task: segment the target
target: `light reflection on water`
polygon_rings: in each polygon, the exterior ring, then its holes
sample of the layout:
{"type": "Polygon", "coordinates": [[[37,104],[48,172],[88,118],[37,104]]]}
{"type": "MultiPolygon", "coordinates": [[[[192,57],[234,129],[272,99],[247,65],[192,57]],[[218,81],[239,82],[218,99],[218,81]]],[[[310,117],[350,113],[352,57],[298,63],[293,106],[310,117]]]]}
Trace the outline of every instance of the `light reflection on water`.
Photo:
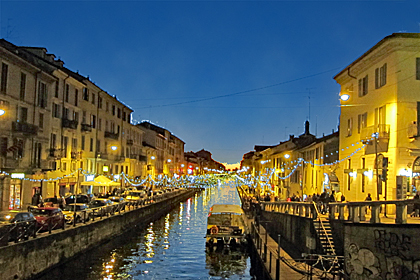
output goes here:
{"type": "Polygon", "coordinates": [[[211,206],[216,203],[223,203],[240,204],[239,198],[233,184],[226,183],[220,188],[207,189],[184,202],[180,203],[179,207],[160,219],[148,225],[147,228],[135,230],[101,246],[92,250],[72,261],[55,269],[39,279],[58,279],[67,280],[82,279],[103,280],[120,279],[254,279],[250,274],[250,259],[245,251],[212,251],[206,250],[204,235],[206,231],[207,214],[211,206]]]}

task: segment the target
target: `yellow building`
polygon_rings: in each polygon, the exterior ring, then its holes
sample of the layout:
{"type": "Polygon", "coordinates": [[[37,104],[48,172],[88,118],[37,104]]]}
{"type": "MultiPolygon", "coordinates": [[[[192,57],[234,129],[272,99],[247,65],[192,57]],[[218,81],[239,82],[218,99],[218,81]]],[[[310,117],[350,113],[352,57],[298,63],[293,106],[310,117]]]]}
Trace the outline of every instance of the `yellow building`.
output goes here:
{"type": "Polygon", "coordinates": [[[341,87],[340,142],[340,158],[342,166],[339,176],[342,186],[342,191],[348,200],[364,200],[369,192],[374,199],[386,200],[400,199],[413,193],[420,186],[420,181],[418,176],[420,169],[420,131],[418,126],[420,119],[420,34],[414,33],[395,33],[383,39],[340,72],[334,78],[341,87]]]}

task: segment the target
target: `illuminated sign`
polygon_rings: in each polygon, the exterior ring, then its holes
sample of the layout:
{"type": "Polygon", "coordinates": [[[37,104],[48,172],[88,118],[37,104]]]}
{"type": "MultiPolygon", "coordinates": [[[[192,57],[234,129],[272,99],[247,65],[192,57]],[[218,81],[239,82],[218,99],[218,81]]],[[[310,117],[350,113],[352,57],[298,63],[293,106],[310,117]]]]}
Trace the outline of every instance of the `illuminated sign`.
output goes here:
{"type": "Polygon", "coordinates": [[[86,175],[85,177],[85,181],[88,181],[86,182],[90,181],[94,181],[94,177],[96,176],[92,175],[86,175]]]}
{"type": "Polygon", "coordinates": [[[14,179],[23,179],[25,178],[25,174],[23,173],[11,173],[11,178],[14,179]]]}
{"type": "Polygon", "coordinates": [[[109,166],[103,166],[103,172],[108,172],[109,170],[109,166]]]}

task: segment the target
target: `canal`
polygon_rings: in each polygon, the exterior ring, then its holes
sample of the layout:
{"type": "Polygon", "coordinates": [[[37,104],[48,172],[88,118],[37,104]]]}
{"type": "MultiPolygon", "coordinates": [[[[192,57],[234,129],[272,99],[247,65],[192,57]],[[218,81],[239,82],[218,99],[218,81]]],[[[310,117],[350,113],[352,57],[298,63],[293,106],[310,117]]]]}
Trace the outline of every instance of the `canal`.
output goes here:
{"type": "Polygon", "coordinates": [[[62,265],[51,270],[37,279],[42,280],[58,279],[62,280],[87,279],[91,280],[102,279],[212,279],[258,279],[252,275],[251,263],[249,255],[245,250],[226,250],[211,252],[205,246],[205,236],[208,211],[213,204],[220,203],[240,204],[240,200],[233,182],[221,182],[217,187],[209,188],[184,202],[175,209],[160,219],[150,224],[145,228],[136,228],[62,265]]]}

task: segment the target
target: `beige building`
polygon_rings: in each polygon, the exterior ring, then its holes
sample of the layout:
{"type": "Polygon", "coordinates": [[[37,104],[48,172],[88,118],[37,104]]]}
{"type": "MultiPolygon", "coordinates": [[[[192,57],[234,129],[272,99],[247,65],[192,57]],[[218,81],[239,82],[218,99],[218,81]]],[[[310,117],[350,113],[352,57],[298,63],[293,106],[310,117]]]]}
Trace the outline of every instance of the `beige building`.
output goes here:
{"type": "Polygon", "coordinates": [[[88,174],[98,175],[103,174],[112,177],[123,173],[132,178],[143,177],[147,160],[143,145],[143,131],[131,123],[131,115],[133,110],[103,90],[87,78],[64,67],[62,60],[57,60],[53,54],[48,54],[45,48],[16,46],[4,40],[0,40],[0,62],[1,66],[0,79],[1,84],[0,103],[0,112],[5,112],[1,117],[0,127],[2,134],[0,145],[1,162],[0,191],[1,209],[11,209],[24,208],[31,203],[33,193],[40,192],[45,197],[77,192],[102,192],[107,190],[92,187],[88,184],[82,184],[86,179],[88,174]]]}
{"type": "Polygon", "coordinates": [[[289,140],[285,141],[273,146],[255,146],[255,151],[245,154],[241,167],[245,173],[259,178],[260,183],[255,186],[260,193],[263,194],[268,192],[273,193],[283,201],[294,194],[300,197],[320,193],[324,191],[330,192],[339,190],[339,183],[337,180],[336,171],[338,167],[338,132],[318,138],[309,133],[309,122],[305,122],[305,132],[297,138],[290,134],[289,140]]]}
{"type": "Polygon", "coordinates": [[[340,144],[340,158],[342,165],[340,169],[339,178],[342,183],[341,190],[349,200],[364,200],[369,192],[374,199],[386,200],[400,199],[412,194],[419,188],[420,182],[418,175],[420,170],[420,138],[419,134],[420,108],[420,43],[420,34],[414,33],[395,33],[386,37],[349,65],[333,78],[341,85],[340,144]]]}
{"type": "Polygon", "coordinates": [[[145,121],[137,125],[144,133],[144,141],[143,146],[148,147],[148,154],[147,161],[148,171],[153,171],[154,175],[164,174],[165,175],[171,176],[175,174],[182,175],[184,171],[185,162],[184,159],[184,147],[185,143],[180,139],[167,130],[149,122],[145,121]]]}

